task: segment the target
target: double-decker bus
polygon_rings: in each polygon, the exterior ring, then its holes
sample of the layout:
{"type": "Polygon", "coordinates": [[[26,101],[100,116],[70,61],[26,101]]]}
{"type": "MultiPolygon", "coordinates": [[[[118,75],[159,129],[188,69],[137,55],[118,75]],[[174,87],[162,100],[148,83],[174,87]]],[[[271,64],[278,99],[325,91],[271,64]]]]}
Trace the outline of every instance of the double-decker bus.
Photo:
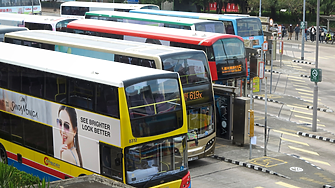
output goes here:
{"type": "Polygon", "coordinates": [[[114,39],[68,33],[47,31],[31,31],[10,33],[5,36],[5,42],[51,50],[108,60],[130,64],[166,70],[179,73],[183,87],[184,97],[186,101],[189,135],[188,143],[189,159],[192,160],[213,155],[215,147],[215,116],[214,99],[212,86],[207,59],[203,51],[184,48],[180,48],[141,43],[130,41],[123,41],[114,39]]]}
{"type": "Polygon", "coordinates": [[[29,47],[4,43],[0,43],[1,56],[0,63],[1,78],[0,83],[0,152],[1,160],[19,169],[51,181],[93,174],[99,174],[136,187],[190,187],[190,175],[188,170],[187,153],[187,127],[186,108],[180,81],[178,73],[119,63],[29,47]],[[19,51],[19,55],[12,54],[19,51]]]}
{"type": "Polygon", "coordinates": [[[162,16],[155,15],[155,16],[144,14],[131,13],[127,12],[107,11],[94,11],[85,13],[85,19],[93,19],[111,21],[129,23],[154,26],[174,28],[189,30],[196,31],[201,31],[217,33],[225,33],[224,27],[223,23],[215,21],[209,20],[205,20],[185,18],[172,17],[162,16]]]}
{"type": "Polygon", "coordinates": [[[41,4],[40,0],[22,0],[18,1],[6,0],[1,0],[0,3],[0,12],[5,12],[19,14],[41,14],[41,4]]]}
{"type": "Polygon", "coordinates": [[[99,20],[83,19],[70,22],[67,26],[67,32],[97,36],[101,36],[126,40],[157,44],[165,45],[169,46],[180,47],[202,50],[206,53],[210,69],[211,75],[213,81],[224,81],[232,79],[242,79],[247,76],[246,67],[247,62],[245,49],[242,37],[234,35],[194,31],[185,30],[170,28],[156,27],[126,23],[110,22],[99,20]]]}
{"type": "Polygon", "coordinates": [[[85,17],[85,13],[91,11],[114,11],[129,12],[130,10],[139,9],[150,9],[159,10],[159,6],[158,5],[148,4],[136,4],[114,3],[92,2],[91,2],[70,1],[66,2],[65,2],[60,5],[60,15],[63,17],[82,19],[85,17]]]}
{"type": "Polygon", "coordinates": [[[130,13],[140,13],[154,15],[160,15],[178,17],[189,18],[209,20],[216,20],[220,21],[224,23],[226,34],[232,34],[237,35],[243,37],[244,40],[248,47],[255,48],[261,48],[264,41],[264,35],[260,19],[257,17],[246,15],[240,15],[236,14],[232,15],[226,14],[222,15],[216,14],[203,13],[187,12],[178,11],[158,10],[131,10],[130,13]]]}
{"type": "Polygon", "coordinates": [[[21,27],[25,27],[31,30],[43,30],[62,31],[66,31],[66,27],[69,22],[75,20],[75,19],[64,18],[57,16],[50,16],[34,15],[14,14],[4,13],[0,13],[0,25],[16,26],[21,27]]]}

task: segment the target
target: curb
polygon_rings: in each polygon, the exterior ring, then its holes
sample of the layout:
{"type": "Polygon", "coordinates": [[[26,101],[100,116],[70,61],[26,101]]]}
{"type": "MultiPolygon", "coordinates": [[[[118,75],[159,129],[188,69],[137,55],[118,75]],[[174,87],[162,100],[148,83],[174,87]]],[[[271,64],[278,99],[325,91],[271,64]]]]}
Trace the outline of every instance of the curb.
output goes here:
{"type": "Polygon", "coordinates": [[[303,136],[313,138],[320,140],[327,141],[333,143],[335,143],[335,140],[333,139],[327,138],[320,136],[319,136],[312,134],[306,133],[299,131],[298,130],[297,134],[303,136]]]}
{"type": "Polygon", "coordinates": [[[323,172],[323,169],[315,165],[304,159],[301,159],[300,156],[299,156],[292,154],[287,154],[287,155],[301,160],[305,162],[318,169],[318,170],[322,170],[323,172]]]}
{"type": "Polygon", "coordinates": [[[302,77],[310,78],[310,76],[306,75],[299,75],[302,77]]]}
{"type": "MultiPolygon", "coordinates": [[[[276,100],[270,99],[268,97],[267,101],[281,104],[285,104],[284,103],[276,100]]],[[[265,102],[265,97],[257,96],[258,95],[253,95],[254,100],[255,99],[264,100],[265,102]]],[[[247,97],[250,97],[250,94],[247,94],[247,97]]]]}
{"type": "Polygon", "coordinates": [[[309,62],[301,60],[291,60],[294,62],[299,63],[310,64],[314,64],[316,63],[310,62],[309,62]]]}
{"type": "MultiPolygon", "coordinates": [[[[330,113],[335,112],[333,110],[329,109],[321,108],[317,108],[318,111],[321,111],[330,113]]],[[[313,106],[307,106],[308,109],[313,109],[313,106]]]]}
{"type": "Polygon", "coordinates": [[[289,179],[291,179],[290,177],[283,175],[273,171],[267,169],[256,165],[246,163],[246,162],[235,161],[235,160],[224,158],[226,157],[220,157],[216,155],[214,155],[213,158],[215,158],[215,159],[227,162],[241,166],[245,167],[259,171],[260,171],[274,175],[278,175],[277,176],[289,179]]]}
{"type": "MultiPolygon", "coordinates": [[[[275,71],[273,69],[272,73],[274,73],[283,74],[281,72],[275,71]]],[[[265,69],[265,72],[271,72],[271,70],[265,69]]]]}

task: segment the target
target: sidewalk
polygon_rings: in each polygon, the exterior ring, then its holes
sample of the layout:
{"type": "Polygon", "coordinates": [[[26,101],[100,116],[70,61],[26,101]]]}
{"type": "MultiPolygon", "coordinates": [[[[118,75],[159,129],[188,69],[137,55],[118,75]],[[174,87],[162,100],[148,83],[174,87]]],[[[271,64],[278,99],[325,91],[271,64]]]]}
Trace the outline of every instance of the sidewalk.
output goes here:
{"type": "MultiPolygon", "coordinates": [[[[260,147],[261,146],[252,145],[251,154],[250,151],[250,145],[240,146],[233,144],[233,140],[228,140],[217,137],[215,152],[214,158],[220,160],[241,166],[281,177],[286,178],[305,183],[309,182],[312,187],[335,187],[335,175],[323,169],[312,163],[302,159],[298,156],[290,155],[274,151],[268,149],[265,151],[264,146],[260,147]]],[[[314,142],[327,142],[331,144],[335,144],[335,134],[320,128],[317,129],[317,132],[307,131],[298,127],[296,122],[286,121],[281,120],[276,117],[269,117],[267,121],[271,127],[280,127],[290,129],[297,132],[295,133],[291,133],[303,137],[307,137],[316,141],[314,142]]],[[[268,96],[268,102],[272,102],[282,104],[298,103],[297,97],[293,96],[280,96],[275,93],[268,96]],[[275,100],[279,98],[281,100],[275,100]]],[[[293,71],[291,70],[285,70],[284,68],[280,68],[280,60],[273,60],[273,66],[276,67],[276,71],[279,71],[284,74],[288,74],[284,71],[293,71]]],[[[254,100],[265,100],[264,97],[265,91],[263,90],[253,95],[254,100]]],[[[333,109],[322,110],[326,107],[320,105],[319,110],[324,112],[321,113],[329,113],[333,112],[333,109]]],[[[293,58],[288,56],[284,56],[283,60],[292,62],[293,58]]],[[[255,126],[264,127],[264,125],[255,122],[255,126]]],[[[265,72],[269,67],[267,65],[265,72]]],[[[305,109],[309,108],[307,105],[305,109]]]]}

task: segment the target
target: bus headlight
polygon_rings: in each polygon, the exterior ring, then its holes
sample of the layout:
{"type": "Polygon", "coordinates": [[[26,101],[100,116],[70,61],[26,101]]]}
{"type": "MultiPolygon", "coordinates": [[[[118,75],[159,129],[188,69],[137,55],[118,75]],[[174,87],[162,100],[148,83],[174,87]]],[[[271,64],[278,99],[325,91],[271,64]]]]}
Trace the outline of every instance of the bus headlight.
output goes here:
{"type": "Polygon", "coordinates": [[[207,142],[205,149],[205,153],[209,148],[213,147],[212,146],[215,142],[215,138],[212,138],[212,139],[208,141],[208,144],[207,142]]]}

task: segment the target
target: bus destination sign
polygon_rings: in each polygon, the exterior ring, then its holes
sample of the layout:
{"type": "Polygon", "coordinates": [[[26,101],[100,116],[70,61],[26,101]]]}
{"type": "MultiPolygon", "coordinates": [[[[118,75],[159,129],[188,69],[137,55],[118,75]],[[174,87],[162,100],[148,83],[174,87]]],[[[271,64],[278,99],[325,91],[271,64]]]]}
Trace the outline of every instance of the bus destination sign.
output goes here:
{"type": "Polygon", "coordinates": [[[231,66],[225,66],[221,67],[222,74],[231,73],[241,72],[242,70],[242,65],[235,65],[231,66]]]}
{"type": "Polygon", "coordinates": [[[198,99],[202,99],[204,96],[203,97],[203,92],[201,91],[196,90],[198,91],[193,91],[184,93],[185,102],[186,101],[194,100],[198,99]]]}

